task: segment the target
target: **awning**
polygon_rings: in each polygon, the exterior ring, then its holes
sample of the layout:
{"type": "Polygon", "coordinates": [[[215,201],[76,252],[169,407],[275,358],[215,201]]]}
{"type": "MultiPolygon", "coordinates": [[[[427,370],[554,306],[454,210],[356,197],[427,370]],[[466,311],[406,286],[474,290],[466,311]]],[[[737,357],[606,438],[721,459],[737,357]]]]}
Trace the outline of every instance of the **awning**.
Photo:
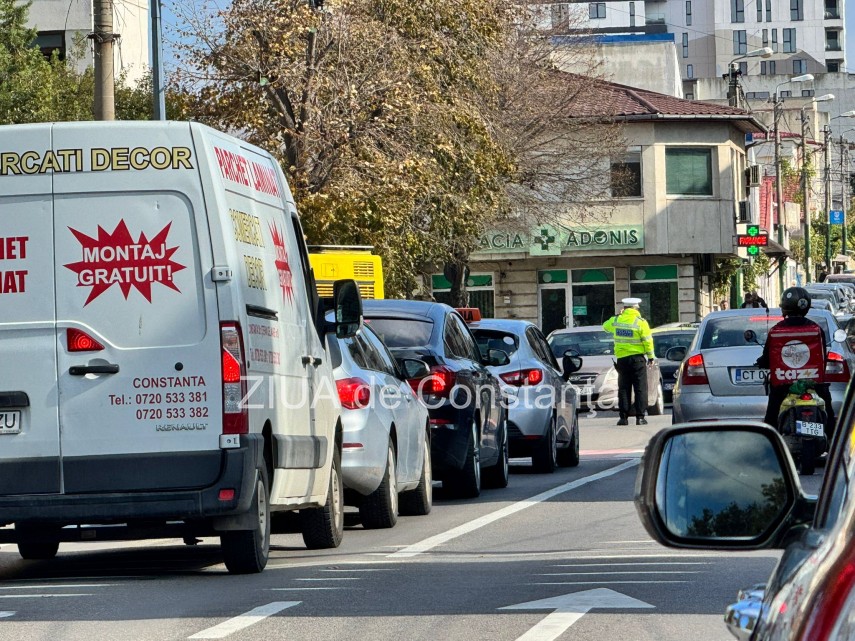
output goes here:
{"type": "Polygon", "coordinates": [[[768,256],[776,259],[780,261],[792,257],[792,253],[787,249],[774,240],[770,236],[767,245],[761,248],[764,253],[768,256]]]}

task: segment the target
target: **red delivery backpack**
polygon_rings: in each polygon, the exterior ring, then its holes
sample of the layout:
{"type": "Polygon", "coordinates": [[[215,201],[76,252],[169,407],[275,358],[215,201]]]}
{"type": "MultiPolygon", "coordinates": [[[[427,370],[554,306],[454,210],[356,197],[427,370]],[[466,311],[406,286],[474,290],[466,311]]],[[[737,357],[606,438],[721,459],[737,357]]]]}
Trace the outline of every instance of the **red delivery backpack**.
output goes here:
{"type": "Polygon", "coordinates": [[[779,324],[771,329],[766,340],[769,350],[769,382],[774,386],[789,385],[797,381],[806,379],[819,383],[824,382],[825,358],[822,330],[818,325],[796,326],[788,326],[779,324]]]}

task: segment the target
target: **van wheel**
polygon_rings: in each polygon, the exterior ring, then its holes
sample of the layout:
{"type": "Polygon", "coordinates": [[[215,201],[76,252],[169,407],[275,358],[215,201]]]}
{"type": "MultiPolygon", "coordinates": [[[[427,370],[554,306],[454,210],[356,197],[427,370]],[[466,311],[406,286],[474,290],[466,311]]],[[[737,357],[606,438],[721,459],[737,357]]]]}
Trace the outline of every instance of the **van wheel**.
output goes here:
{"type": "Polygon", "coordinates": [[[327,498],[323,507],[300,510],[301,527],[304,543],[308,549],[320,549],[337,548],[340,544],[343,537],[344,519],[343,485],[338,452],[333,459],[327,498]]]}
{"type": "Polygon", "coordinates": [[[463,468],[454,475],[453,491],[459,498],[474,498],[479,496],[481,492],[481,479],[479,433],[478,425],[474,417],[471,423],[471,427],[465,462],[463,468]]]}
{"type": "Polygon", "coordinates": [[[15,525],[16,534],[19,539],[17,546],[20,556],[26,560],[46,560],[54,558],[58,551],[59,545],[59,541],[49,540],[43,538],[52,528],[46,525],[39,527],[34,525],[20,524],[15,525]]]}
{"type": "Polygon", "coordinates": [[[270,530],[271,526],[269,504],[268,480],[266,466],[259,469],[256,487],[250,509],[254,510],[256,519],[255,527],[251,530],[240,530],[223,532],[220,537],[225,566],[231,574],[249,574],[262,572],[268,562],[270,543],[270,530]]]}
{"type": "Polygon", "coordinates": [[[362,524],[365,529],[382,529],[394,527],[398,517],[398,497],[395,449],[390,441],[387,450],[387,463],[383,478],[377,489],[365,498],[359,508],[362,524]]]}
{"type": "Polygon", "coordinates": [[[431,511],[433,486],[432,467],[429,435],[426,431],[424,438],[424,458],[422,470],[418,486],[412,490],[401,493],[399,503],[399,511],[401,515],[408,515],[421,516],[426,515],[431,511]]]}
{"type": "Polygon", "coordinates": [[[557,464],[557,444],[556,425],[554,415],[550,421],[549,426],[543,438],[535,444],[535,448],[532,454],[532,465],[536,473],[553,473],[557,464]]]}

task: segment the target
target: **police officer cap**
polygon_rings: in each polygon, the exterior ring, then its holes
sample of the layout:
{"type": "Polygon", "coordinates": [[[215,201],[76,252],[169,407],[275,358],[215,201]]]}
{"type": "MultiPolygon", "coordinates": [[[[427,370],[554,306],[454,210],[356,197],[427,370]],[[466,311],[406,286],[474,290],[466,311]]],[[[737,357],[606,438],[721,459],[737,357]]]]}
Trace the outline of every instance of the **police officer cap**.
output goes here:
{"type": "Polygon", "coordinates": [[[624,307],[636,307],[640,305],[642,301],[640,298],[628,297],[630,298],[625,298],[621,301],[624,307]]]}

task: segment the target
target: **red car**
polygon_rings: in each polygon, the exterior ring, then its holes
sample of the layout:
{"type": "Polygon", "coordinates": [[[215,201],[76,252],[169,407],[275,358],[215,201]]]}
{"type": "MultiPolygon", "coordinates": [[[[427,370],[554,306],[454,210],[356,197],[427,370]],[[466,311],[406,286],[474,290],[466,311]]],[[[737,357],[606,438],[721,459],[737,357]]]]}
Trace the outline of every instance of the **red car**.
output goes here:
{"type": "Polygon", "coordinates": [[[849,385],[826,464],[825,477],[818,497],[804,495],[795,466],[781,435],[764,423],[734,420],[676,425],[655,435],[647,446],[637,485],[636,506],[645,528],[656,540],[670,547],[743,551],[770,548],[784,549],[782,558],[765,587],[761,585],[740,592],[740,602],[729,607],[724,619],[731,632],[742,641],[844,641],[855,637],[855,443],[855,387],[849,385]]]}

